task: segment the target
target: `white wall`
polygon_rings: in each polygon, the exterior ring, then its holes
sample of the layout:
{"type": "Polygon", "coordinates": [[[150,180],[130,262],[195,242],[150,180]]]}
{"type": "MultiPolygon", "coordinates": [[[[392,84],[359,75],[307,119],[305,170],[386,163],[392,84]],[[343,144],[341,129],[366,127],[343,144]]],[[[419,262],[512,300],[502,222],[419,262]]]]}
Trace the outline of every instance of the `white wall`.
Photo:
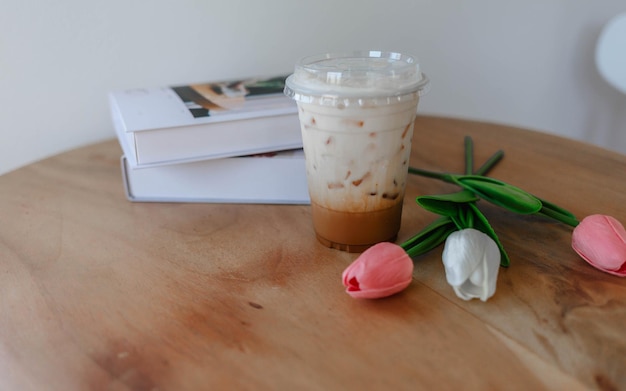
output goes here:
{"type": "Polygon", "coordinates": [[[597,74],[593,61],[594,44],[603,24],[615,14],[626,11],[626,0],[536,0],[514,1],[486,0],[315,0],[214,1],[188,0],[119,0],[97,1],[67,0],[2,0],[0,15],[0,173],[71,148],[113,137],[105,94],[112,89],[155,86],[290,72],[296,58],[311,53],[369,48],[403,51],[418,55],[425,71],[432,80],[432,91],[421,101],[420,112],[504,122],[588,141],[626,153],[626,97],[609,87],[597,74]]]}

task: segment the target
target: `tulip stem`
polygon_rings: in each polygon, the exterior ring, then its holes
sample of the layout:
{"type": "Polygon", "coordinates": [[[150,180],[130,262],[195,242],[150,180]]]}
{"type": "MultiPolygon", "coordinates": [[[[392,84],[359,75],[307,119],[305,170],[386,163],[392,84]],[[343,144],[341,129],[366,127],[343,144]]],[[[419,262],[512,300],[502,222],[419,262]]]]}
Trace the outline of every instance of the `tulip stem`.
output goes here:
{"type": "Polygon", "coordinates": [[[503,158],[504,154],[503,150],[498,150],[474,173],[477,175],[485,175],[503,158]]]}
{"type": "MultiPolygon", "coordinates": [[[[438,179],[450,183],[455,183],[450,174],[443,173],[426,170],[413,167],[409,166],[408,172],[411,174],[438,179]]],[[[481,166],[475,171],[475,175],[480,175],[484,176],[503,158],[504,154],[503,150],[498,150],[481,166]]],[[[473,166],[472,159],[468,162],[466,157],[466,169],[473,166]]],[[[471,145],[469,148],[472,149],[471,145]]]]}
{"type": "Polygon", "coordinates": [[[412,167],[409,167],[408,172],[411,174],[438,179],[445,181],[447,181],[446,178],[446,174],[430,171],[425,170],[412,167]]]}

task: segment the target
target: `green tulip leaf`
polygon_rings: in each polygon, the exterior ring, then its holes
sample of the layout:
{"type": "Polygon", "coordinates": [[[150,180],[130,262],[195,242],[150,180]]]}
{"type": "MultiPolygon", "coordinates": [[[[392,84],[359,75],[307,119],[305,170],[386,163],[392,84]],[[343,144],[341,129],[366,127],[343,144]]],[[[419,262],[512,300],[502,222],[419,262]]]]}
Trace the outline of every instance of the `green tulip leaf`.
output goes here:
{"type": "MultiPolygon", "coordinates": [[[[474,227],[474,222],[475,220],[473,210],[468,202],[468,204],[463,205],[463,207],[459,209],[459,213],[456,219],[452,219],[458,224],[460,230],[467,228],[471,228],[474,227]]],[[[476,203],[470,203],[473,205],[476,203]]]]}
{"type": "Polygon", "coordinates": [[[457,184],[464,188],[472,191],[482,198],[494,204],[519,214],[533,214],[539,212],[543,206],[541,201],[532,195],[519,188],[488,177],[472,175],[473,176],[454,176],[453,179],[457,184]]]}
{"type": "Polygon", "coordinates": [[[457,216],[459,212],[459,206],[465,203],[478,201],[480,199],[471,191],[467,190],[463,190],[458,192],[444,195],[420,196],[416,198],[416,202],[425,209],[434,213],[450,217],[457,216]]]}
{"type": "Polygon", "coordinates": [[[508,267],[510,264],[510,259],[498,237],[494,229],[492,228],[487,219],[477,207],[473,204],[468,204],[468,205],[475,217],[474,222],[474,228],[484,233],[494,240],[497,245],[499,249],[501,254],[501,258],[500,265],[503,267],[508,267]]]}
{"type": "Polygon", "coordinates": [[[451,233],[457,230],[456,226],[449,217],[441,217],[430,224],[417,234],[405,242],[400,245],[410,257],[413,257],[427,253],[441,244],[442,244],[451,233]]]}

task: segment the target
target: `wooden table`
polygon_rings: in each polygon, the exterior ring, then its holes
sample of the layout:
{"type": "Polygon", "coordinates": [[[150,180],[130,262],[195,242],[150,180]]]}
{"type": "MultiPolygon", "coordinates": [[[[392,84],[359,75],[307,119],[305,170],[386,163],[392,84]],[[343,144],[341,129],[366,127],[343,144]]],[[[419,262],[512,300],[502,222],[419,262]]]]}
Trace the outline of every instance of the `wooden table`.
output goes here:
{"type": "MultiPolygon", "coordinates": [[[[324,248],[314,239],[308,206],[130,203],[124,196],[119,165],[120,148],[114,140],[57,155],[0,177],[0,390],[406,390],[497,389],[626,389],[626,279],[603,273],[588,265],[571,250],[571,227],[537,217],[523,217],[480,203],[511,257],[512,266],[500,270],[496,295],[487,302],[459,300],[446,282],[439,248],[415,260],[414,281],[406,291],[386,299],[365,302],[350,298],[342,289],[341,272],[357,255],[324,248]]],[[[626,223],[626,156],[574,141],[506,126],[432,117],[418,117],[411,165],[426,169],[456,172],[463,171],[463,136],[473,136],[477,165],[501,147],[506,156],[490,174],[571,210],[580,218],[593,213],[609,214],[626,223]]],[[[456,187],[433,179],[411,176],[408,186],[399,241],[406,239],[436,218],[413,203],[416,195],[448,193],[456,187]]]]}

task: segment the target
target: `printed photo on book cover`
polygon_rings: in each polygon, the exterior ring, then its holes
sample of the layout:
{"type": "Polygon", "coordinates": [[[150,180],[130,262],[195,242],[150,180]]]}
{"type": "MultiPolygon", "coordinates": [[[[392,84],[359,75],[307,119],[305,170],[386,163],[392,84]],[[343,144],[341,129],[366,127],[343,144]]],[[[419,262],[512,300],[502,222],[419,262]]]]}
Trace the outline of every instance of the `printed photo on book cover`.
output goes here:
{"type": "Polygon", "coordinates": [[[185,104],[194,118],[207,117],[220,112],[234,110],[242,107],[246,101],[266,95],[277,94],[282,94],[287,76],[286,75],[265,79],[252,79],[194,84],[172,87],[172,89],[181,99],[185,104]]]}

